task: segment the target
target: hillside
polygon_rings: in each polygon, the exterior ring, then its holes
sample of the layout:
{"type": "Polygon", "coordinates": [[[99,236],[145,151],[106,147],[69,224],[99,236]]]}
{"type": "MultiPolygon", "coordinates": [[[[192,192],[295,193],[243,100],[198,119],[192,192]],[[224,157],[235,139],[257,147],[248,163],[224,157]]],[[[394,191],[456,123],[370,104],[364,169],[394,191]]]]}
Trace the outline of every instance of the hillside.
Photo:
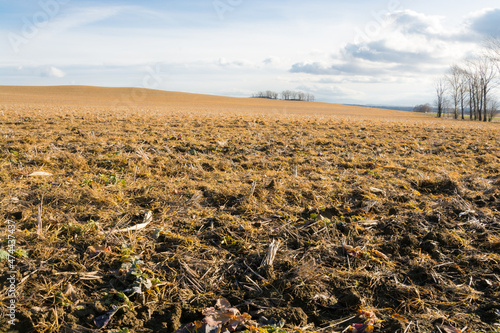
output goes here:
{"type": "Polygon", "coordinates": [[[282,101],[276,100],[248,98],[237,98],[155,90],[138,88],[111,88],[80,86],[59,86],[41,87],[13,86],[0,86],[0,97],[1,105],[16,105],[20,104],[41,105],[100,107],[112,107],[125,111],[130,111],[140,109],[152,109],[159,112],[180,111],[224,112],[235,113],[259,113],[264,114],[275,113],[346,116],[394,118],[423,118],[422,116],[391,110],[386,110],[363,107],[315,102],[282,101]]]}
{"type": "Polygon", "coordinates": [[[73,87],[0,87],[0,282],[0,332],[19,333],[94,332],[195,333],[235,331],[248,333],[421,332],[496,332],[500,323],[500,130],[496,124],[444,120],[400,112],[329,104],[234,98],[136,89],[73,87]]]}

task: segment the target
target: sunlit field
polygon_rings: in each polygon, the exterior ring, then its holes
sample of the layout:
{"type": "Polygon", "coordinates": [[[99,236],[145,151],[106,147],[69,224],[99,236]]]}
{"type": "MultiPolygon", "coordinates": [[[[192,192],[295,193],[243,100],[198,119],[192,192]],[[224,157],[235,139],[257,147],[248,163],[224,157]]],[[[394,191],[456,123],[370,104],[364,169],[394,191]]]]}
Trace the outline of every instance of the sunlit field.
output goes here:
{"type": "Polygon", "coordinates": [[[140,332],[204,332],[223,327],[229,331],[278,332],[312,331],[321,332],[482,332],[498,330],[500,322],[500,137],[498,123],[461,122],[404,112],[319,103],[220,97],[139,89],[74,87],[0,87],[0,215],[2,219],[0,260],[3,305],[8,301],[9,278],[14,271],[17,302],[16,326],[9,326],[8,308],[2,307],[0,331],[17,332],[140,332]]]}

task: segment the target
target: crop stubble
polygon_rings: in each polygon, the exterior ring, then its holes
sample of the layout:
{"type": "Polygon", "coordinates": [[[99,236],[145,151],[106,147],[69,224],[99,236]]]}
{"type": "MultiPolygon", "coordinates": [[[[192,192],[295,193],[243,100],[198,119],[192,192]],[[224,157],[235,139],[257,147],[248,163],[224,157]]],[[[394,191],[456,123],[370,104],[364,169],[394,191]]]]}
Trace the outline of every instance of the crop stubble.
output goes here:
{"type": "MultiPolygon", "coordinates": [[[[94,319],[110,310],[112,304],[125,304],[118,294],[136,283],[136,271],[146,274],[154,286],[130,298],[131,306],[120,309],[104,330],[115,331],[125,326],[136,331],[172,331],[182,324],[202,319],[201,312],[222,296],[258,321],[260,316],[286,320],[289,327],[316,330],[357,315],[359,310],[373,310],[383,321],[376,327],[381,331],[429,332],[436,327],[468,327],[472,330],[493,330],[499,322],[500,302],[500,175],[499,128],[493,124],[441,121],[406,113],[312,103],[238,99],[140,90],[140,104],[123,103],[133,90],[80,87],[37,88],[1,87],[0,122],[0,215],[17,222],[17,246],[29,252],[18,260],[18,328],[19,332],[96,331],[94,319]],[[141,223],[147,211],[153,211],[153,221],[141,230],[118,233],[112,231],[141,223]],[[273,240],[280,241],[272,265],[261,266],[273,240]],[[133,275],[125,264],[140,258],[133,275]],[[29,177],[35,171],[51,172],[53,176],[29,177]]],[[[356,317],[330,329],[340,331],[360,319],[356,317]]]]}

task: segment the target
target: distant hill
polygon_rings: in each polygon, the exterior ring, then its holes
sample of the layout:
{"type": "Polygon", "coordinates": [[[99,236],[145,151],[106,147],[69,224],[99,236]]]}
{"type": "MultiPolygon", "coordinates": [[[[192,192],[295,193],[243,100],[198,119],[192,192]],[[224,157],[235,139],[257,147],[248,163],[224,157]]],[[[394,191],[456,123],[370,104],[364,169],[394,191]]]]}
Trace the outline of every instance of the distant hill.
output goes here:
{"type": "Polygon", "coordinates": [[[350,104],[345,104],[351,106],[365,107],[379,109],[395,110],[408,112],[412,112],[414,108],[415,107],[403,106],[386,106],[372,105],[368,105],[350,104]]]}
{"type": "Polygon", "coordinates": [[[140,110],[144,111],[153,110],[157,112],[203,112],[209,114],[230,113],[281,114],[302,114],[317,116],[370,117],[393,118],[423,117],[425,116],[384,109],[377,109],[361,106],[353,106],[318,102],[290,101],[249,98],[240,98],[167,91],[138,88],[117,88],[82,86],[0,86],[0,96],[1,106],[15,105],[45,106],[49,108],[54,107],[58,109],[62,106],[81,106],[115,112],[140,110]]]}

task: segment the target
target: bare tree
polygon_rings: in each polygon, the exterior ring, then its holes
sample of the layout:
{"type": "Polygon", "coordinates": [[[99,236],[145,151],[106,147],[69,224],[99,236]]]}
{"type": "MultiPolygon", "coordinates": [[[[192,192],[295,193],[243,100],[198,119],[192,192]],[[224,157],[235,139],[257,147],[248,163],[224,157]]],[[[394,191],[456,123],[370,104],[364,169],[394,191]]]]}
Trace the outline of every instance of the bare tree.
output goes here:
{"type": "Polygon", "coordinates": [[[284,100],[289,100],[291,96],[291,91],[287,90],[286,90],[281,93],[283,101],[284,100]]]}
{"type": "Polygon", "coordinates": [[[493,88],[499,83],[497,79],[500,75],[500,38],[490,38],[485,43],[485,47],[479,56],[467,59],[463,65],[452,65],[446,75],[436,83],[435,87],[437,96],[436,104],[437,108],[437,116],[441,118],[448,109],[448,102],[446,94],[448,90],[450,99],[449,104],[454,118],[457,120],[461,113],[461,118],[465,120],[465,112],[467,103],[470,115],[470,120],[487,121],[491,119],[491,113],[497,111],[491,111],[497,109],[496,104],[491,102],[493,99],[493,88]]]}
{"type": "Polygon", "coordinates": [[[489,58],[485,57],[481,57],[479,61],[478,72],[480,78],[481,88],[482,105],[483,121],[487,121],[487,117],[488,103],[490,97],[490,93],[493,88],[494,84],[497,74],[496,68],[493,62],[489,58]]]}
{"type": "Polygon", "coordinates": [[[467,71],[458,65],[452,65],[450,68],[448,73],[445,77],[447,83],[449,88],[450,94],[453,110],[453,115],[454,119],[458,119],[461,114],[461,119],[465,119],[465,106],[467,97],[467,93],[469,88],[468,79],[468,75],[467,71]]]}
{"type": "Polygon", "coordinates": [[[485,40],[486,55],[496,66],[498,71],[500,72],[500,37],[490,37],[485,40]]]}
{"type": "Polygon", "coordinates": [[[489,122],[491,122],[499,112],[500,104],[497,100],[490,99],[488,105],[487,118],[489,122]]]}
{"type": "Polygon", "coordinates": [[[465,70],[461,68],[459,73],[460,77],[459,94],[459,98],[461,115],[461,119],[464,120],[465,118],[465,107],[467,95],[468,86],[467,79],[467,75],[465,70]]]}
{"type": "MultiPolygon", "coordinates": [[[[453,110],[453,115],[454,119],[458,119],[459,114],[458,110],[460,105],[461,93],[462,88],[463,84],[462,75],[462,69],[456,65],[451,65],[449,72],[445,77],[448,84],[449,90],[450,91],[453,110]]],[[[463,118],[463,105],[462,107],[462,120],[463,118]]]]}
{"type": "Polygon", "coordinates": [[[481,120],[481,116],[480,111],[482,108],[481,104],[483,100],[481,93],[480,85],[480,78],[478,74],[477,65],[475,62],[469,59],[466,63],[467,67],[466,66],[465,73],[467,82],[468,90],[468,98],[470,114],[470,120],[481,120]]]}
{"type": "MultiPolygon", "coordinates": [[[[307,101],[314,101],[315,99],[314,95],[310,94],[311,93],[306,93],[299,91],[294,91],[286,90],[281,93],[282,100],[286,100],[307,101]]],[[[257,98],[278,99],[280,95],[276,92],[268,90],[266,91],[260,91],[251,95],[253,98],[257,98]]]]}
{"type": "Polygon", "coordinates": [[[271,91],[267,90],[265,94],[265,98],[272,99],[277,99],[278,97],[278,93],[271,91]]]}
{"type": "Polygon", "coordinates": [[[434,110],[433,109],[431,105],[427,103],[428,104],[418,105],[413,108],[413,112],[426,113],[430,113],[434,110]]]}
{"type": "Polygon", "coordinates": [[[446,99],[445,95],[446,91],[446,85],[444,80],[443,79],[439,79],[436,84],[435,88],[437,97],[436,101],[437,111],[437,117],[442,117],[444,113],[445,109],[445,104],[446,99]]]}
{"type": "Polygon", "coordinates": [[[469,79],[469,89],[471,109],[474,114],[474,120],[487,121],[487,114],[488,102],[491,92],[495,85],[495,81],[498,73],[495,64],[490,57],[484,56],[474,58],[467,61],[468,68],[467,71],[467,75],[469,79]]]}

